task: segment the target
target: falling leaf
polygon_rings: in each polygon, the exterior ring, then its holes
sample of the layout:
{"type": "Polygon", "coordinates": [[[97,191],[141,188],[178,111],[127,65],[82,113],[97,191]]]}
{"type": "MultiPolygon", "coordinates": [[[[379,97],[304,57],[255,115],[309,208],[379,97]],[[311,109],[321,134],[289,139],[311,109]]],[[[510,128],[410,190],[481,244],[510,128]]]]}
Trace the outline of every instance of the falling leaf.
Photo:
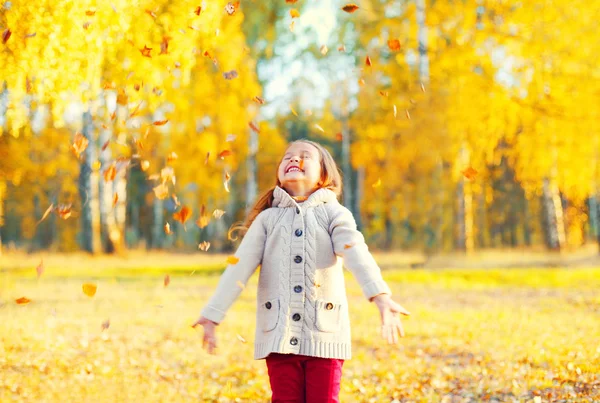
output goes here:
{"type": "Polygon", "coordinates": [[[161,46],[161,50],[159,54],[168,54],[168,48],[171,37],[165,36],[164,35],[160,45],[161,46]]]}
{"type": "Polygon", "coordinates": [[[195,9],[194,13],[198,16],[201,14],[202,8],[203,7],[199,6],[195,9]]]}
{"type": "Polygon", "coordinates": [[[170,277],[167,273],[167,275],[165,275],[163,283],[164,283],[164,287],[167,287],[170,283],[170,277]]]}
{"type": "Polygon", "coordinates": [[[421,83],[421,89],[424,94],[425,92],[425,87],[423,83],[421,83]]]}
{"type": "Polygon", "coordinates": [[[97,11],[87,10],[85,13],[86,16],[94,16],[96,12],[97,11]]]}
{"type": "Polygon", "coordinates": [[[346,48],[344,44],[341,44],[338,48],[337,50],[341,52],[346,52],[346,48]]]}
{"type": "Polygon", "coordinates": [[[36,268],[37,277],[40,278],[44,271],[44,268],[43,259],[42,259],[39,264],[36,268]]]}
{"type": "Polygon", "coordinates": [[[196,225],[200,228],[204,228],[209,224],[210,220],[210,215],[208,214],[204,205],[202,205],[200,209],[200,212],[199,217],[196,221],[196,225]]]}
{"type": "Polygon", "coordinates": [[[143,172],[147,171],[150,166],[150,161],[146,160],[142,160],[144,161],[141,161],[140,166],[143,172]]]}
{"type": "Polygon", "coordinates": [[[328,47],[326,45],[322,45],[320,48],[320,52],[324,57],[328,52],[328,47]]]}
{"type": "Polygon", "coordinates": [[[32,301],[26,297],[21,297],[15,300],[17,304],[22,305],[27,304],[32,301]]]}
{"type": "Polygon", "coordinates": [[[174,152],[170,152],[167,157],[167,163],[170,163],[178,159],[178,155],[173,151],[174,152]]]}
{"type": "Polygon", "coordinates": [[[154,19],[156,19],[157,16],[155,12],[147,9],[144,11],[154,19]]]}
{"type": "Polygon", "coordinates": [[[117,171],[115,162],[113,162],[110,166],[105,169],[104,174],[104,178],[105,182],[113,181],[115,179],[117,171]]]}
{"type": "Polygon", "coordinates": [[[265,100],[262,98],[258,96],[256,96],[252,99],[257,103],[261,105],[264,104],[265,104],[265,100]]]}
{"type": "Polygon", "coordinates": [[[379,91],[379,93],[381,96],[388,97],[389,94],[388,91],[379,91]]]}
{"type": "Polygon", "coordinates": [[[60,205],[56,207],[55,211],[58,215],[61,218],[65,220],[69,218],[71,215],[71,208],[72,208],[71,204],[66,204],[68,205],[60,205]]]}
{"type": "Polygon", "coordinates": [[[224,189],[225,187],[226,192],[230,193],[229,192],[229,181],[231,177],[230,176],[228,172],[225,172],[224,189]]]}
{"type": "Polygon", "coordinates": [[[238,280],[236,283],[236,285],[242,289],[242,290],[245,289],[245,285],[240,281],[238,280]]]}
{"type": "Polygon", "coordinates": [[[315,123],[315,128],[316,128],[323,133],[325,132],[324,130],[320,125],[316,124],[315,123]]]}
{"type": "Polygon", "coordinates": [[[381,186],[381,180],[379,177],[376,182],[372,185],[373,188],[381,186]]]}
{"type": "Polygon", "coordinates": [[[230,80],[234,79],[238,77],[238,74],[236,70],[230,70],[232,71],[224,72],[223,74],[224,78],[228,80],[230,80]]]}
{"type": "Polygon", "coordinates": [[[469,180],[474,180],[478,173],[478,171],[471,167],[469,167],[464,170],[460,172],[469,180]]]}
{"type": "Polygon", "coordinates": [[[54,204],[52,203],[47,209],[40,220],[38,221],[36,225],[43,221],[53,210],[54,208],[54,204]]]}
{"type": "Polygon", "coordinates": [[[359,7],[356,4],[350,3],[342,7],[342,10],[348,13],[352,13],[356,11],[359,7]]]}
{"type": "Polygon", "coordinates": [[[93,171],[98,171],[101,167],[102,165],[100,161],[98,160],[92,163],[91,167],[93,171]]]}
{"type": "Polygon", "coordinates": [[[411,117],[409,112],[407,108],[405,111],[406,116],[408,120],[411,120],[411,117]]]}
{"type": "Polygon", "coordinates": [[[401,49],[401,45],[399,40],[397,39],[391,39],[387,41],[388,47],[393,51],[398,51],[401,49]]]}
{"type": "Polygon", "coordinates": [[[198,248],[202,251],[208,251],[208,250],[210,247],[210,242],[204,241],[198,245],[198,248]]]}
{"type": "Polygon", "coordinates": [[[112,207],[114,208],[117,205],[119,197],[118,199],[118,193],[115,193],[114,195],[112,207]]]}
{"type": "Polygon", "coordinates": [[[228,142],[233,142],[236,138],[237,136],[233,134],[228,134],[225,141],[228,142]]]}
{"type": "Polygon", "coordinates": [[[110,320],[108,319],[103,322],[102,322],[101,326],[101,330],[103,331],[108,329],[110,325],[110,320]]]}
{"type": "Polygon", "coordinates": [[[239,6],[240,2],[238,1],[234,2],[236,3],[229,2],[225,7],[225,10],[230,16],[234,14],[239,6]]]}
{"type": "Polygon", "coordinates": [[[213,212],[213,216],[217,219],[220,219],[225,213],[225,211],[219,209],[215,209],[213,212]]]}
{"type": "Polygon", "coordinates": [[[168,120],[155,121],[154,120],[153,125],[158,126],[162,126],[166,124],[169,120],[167,119],[168,120]]]}
{"type": "Polygon", "coordinates": [[[145,44],[143,49],[140,49],[142,56],[150,58],[152,57],[150,51],[151,53],[152,48],[148,48],[145,44]]]}
{"type": "Polygon", "coordinates": [[[172,194],[171,197],[172,198],[174,202],[177,207],[180,206],[180,203],[176,195],[174,194],[172,194]]]}
{"type": "Polygon", "coordinates": [[[3,40],[3,44],[6,44],[7,40],[8,41],[12,34],[12,31],[8,28],[3,31],[2,40],[3,40]]]}
{"type": "Polygon", "coordinates": [[[366,66],[370,66],[368,67],[372,66],[372,63],[370,58],[367,54],[365,61],[366,66]]]}
{"type": "Polygon", "coordinates": [[[227,263],[231,265],[234,265],[238,263],[240,259],[235,256],[229,256],[226,260],[227,263]]]}
{"type": "Polygon", "coordinates": [[[89,297],[93,297],[96,293],[97,289],[97,285],[90,283],[84,283],[82,286],[83,293],[89,297]]]}
{"type": "Polygon", "coordinates": [[[24,37],[26,38],[31,38],[36,36],[37,34],[35,31],[34,33],[28,34],[24,37]]]}
{"type": "Polygon", "coordinates": [[[285,2],[289,4],[293,4],[297,2],[299,0],[285,0],[285,2]]]}
{"type": "Polygon", "coordinates": [[[175,185],[176,181],[173,168],[171,167],[166,167],[162,169],[161,168],[161,172],[160,176],[164,184],[165,182],[171,181],[175,185]]]}
{"type": "Polygon", "coordinates": [[[298,113],[294,110],[294,108],[290,106],[290,109],[293,115],[296,115],[294,116],[298,117],[298,113]]]}
{"type": "Polygon", "coordinates": [[[249,122],[249,127],[258,134],[260,133],[260,130],[259,129],[254,122],[249,122]]]}
{"type": "Polygon", "coordinates": [[[87,147],[89,143],[88,139],[81,133],[77,132],[74,137],[74,141],[71,148],[77,157],[78,158],[80,158],[80,155],[84,152],[87,147]]]}
{"type": "Polygon", "coordinates": [[[207,164],[209,160],[210,154],[210,152],[207,152],[204,163],[204,165],[208,165],[207,164]]]}
{"type": "Polygon", "coordinates": [[[87,30],[91,24],[91,22],[86,22],[81,26],[86,30],[87,30]]]}
{"type": "Polygon", "coordinates": [[[189,218],[191,215],[191,210],[188,206],[183,206],[179,212],[173,213],[173,219],[185,225],[185,223],[189,218]]]}
{"type": "Polygon", "coordinates": [[[350,243],[352,244],[346,244],[344,245],[344,249],[349,249],[353,247],[354,245],[354,243],[350,243]]]}
{"type": "Polygon", "coordinates": [[[397,108],[395,104],[393,106],[393,115],[395,119],[397,116],[397,108]]]}
{"type": "Polygon", "coordinates": [[[232,152],[229,150],[224,150],[217,156],[221,159],[225,159],[224,158],[232,155],[232,152]]]}
{"type": "Polygon", "coordinates": [[[163,200],[167,198],[169,194],[169,191],[167,186],[163,183],[153,188],[155,195],[159,200],[163,200]]]}
{"type": "Polygon", "coordinates": [[[300,17],[300,12],[296,9],[291,9],[289,12],[291,17],[293,18],[297,18],[300,17]]]}
{"type": "Polygon", "coordinates": [[[358,82],[360,86],[364,86],[365,84],[365,80],[361,78],[361,79],[358,80],[358,82]]]}
{"type": "Polygon", "coordinates": [[[341,132],[337,132],[339,133],[336,133],[336,139],[337,141],[341,141],[343,140],[343,136],[341,132]]]}
{"type": "Polygon", "coordinates": [[[170,228],[170,224],[167,222],[164,226],[164,231],[167,235],[171,235],[173,233],[170,228]]]}
{"type": "Polygon", "coordinates": [[[241,335],[237,334],[236,335],[238,339],[239,340],[243,343],[247,343],[247,342],[241,335]]]}
{"type": "Polygon", "coordinates": [[[290,32],[294,32],[295,22],[295,20],[293,20],[289,26],[289,28],[290,32]]]}

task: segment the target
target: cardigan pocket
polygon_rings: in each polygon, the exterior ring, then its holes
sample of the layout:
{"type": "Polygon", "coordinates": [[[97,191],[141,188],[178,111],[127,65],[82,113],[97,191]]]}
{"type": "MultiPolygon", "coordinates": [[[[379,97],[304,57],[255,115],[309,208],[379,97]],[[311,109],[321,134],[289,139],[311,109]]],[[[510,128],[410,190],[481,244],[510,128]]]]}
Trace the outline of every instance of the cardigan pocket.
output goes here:
{"type": "Polygon", "coordinates": [[[325,300],[316,300],[315,327],[322,332],[336,332],[340,330],[341,324],[341,311],[342,305],[340,304],[325,300]]]}
{"type": "Polygon", "coordinates": [[[259,310],[258,315],[259,321],[258,325],[260,329],[264,332],[269,332],[273,330],[277,326],[279,315],[279,299],[274,299],[268,300],[259,305],[259,310]]]}

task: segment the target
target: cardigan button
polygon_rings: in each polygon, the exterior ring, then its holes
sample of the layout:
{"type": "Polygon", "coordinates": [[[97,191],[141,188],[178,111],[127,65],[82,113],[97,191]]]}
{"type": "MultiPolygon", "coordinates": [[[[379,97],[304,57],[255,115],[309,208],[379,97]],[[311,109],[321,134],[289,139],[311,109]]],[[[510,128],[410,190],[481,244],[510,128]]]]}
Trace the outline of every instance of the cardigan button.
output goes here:
{"type": "Polygon", "coordinates": [[[302,292],[302,287],[300,285],[296,285],[294,288],[294,290],[297,294],[298,293],[302,292]]]}
{"type": "Polygon", "coordinates": [[[296,229],[295,231],[295,235],[298,237],[302,236],[303,232],[301,229],[296,229]]]}
{"type": "Polygon", "coordinates": [[[295,321],[299,321],[301,319],[301,315],[297,313],[295,313],[292,317],[293,320],[295,321]]]}
{"type": "Polygon", "coordinates": [[[292,337],[290,340],[290,344],[295,346],[296,345],[298,344],[298,339],[296,337],[292,337]]]}
{"type": "Polygon", "coordinates": [[[294,262],[297,263],[301,263],[302,261],[302,257],[298,255],[296,257],[295,255],[294,262]]]}
{"type": "Polygon", "coordinates": [[[300,214],[300,210],[297,206],[296,211],[297,212],[295,213],[300,214]]]}
{"type": "Polygon", "coordinates": [[[270,301],[265,303],[265,307],[268,309],[271,309],[272,305],[270,301]]]}
{"type": "Polygon", "coordinates": [[[327,311],[328,310],[332,310],[333,308],[333,304],[329,302],[330,303],[327,303],[325,307],[327,311]]]}

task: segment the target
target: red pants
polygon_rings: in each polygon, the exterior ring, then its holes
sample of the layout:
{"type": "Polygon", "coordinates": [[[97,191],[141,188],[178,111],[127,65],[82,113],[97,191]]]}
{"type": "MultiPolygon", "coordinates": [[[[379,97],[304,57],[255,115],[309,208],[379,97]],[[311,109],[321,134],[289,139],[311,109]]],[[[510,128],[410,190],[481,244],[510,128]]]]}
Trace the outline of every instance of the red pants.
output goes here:
{"type": "Polygon", "coordinates": [[[314,357],[294,354],[288,354],[270,353],[266,360],[272,393],[272,403],[339,403],[339,397],[343,360],[314,357]]]}

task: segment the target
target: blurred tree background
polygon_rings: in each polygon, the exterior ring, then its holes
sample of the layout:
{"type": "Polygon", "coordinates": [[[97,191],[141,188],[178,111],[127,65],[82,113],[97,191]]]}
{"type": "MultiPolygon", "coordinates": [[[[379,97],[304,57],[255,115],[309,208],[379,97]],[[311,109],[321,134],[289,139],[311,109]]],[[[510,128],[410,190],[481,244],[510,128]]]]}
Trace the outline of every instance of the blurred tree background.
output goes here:
{"type": "Polygon", "coordinates": [[[276,166],[289,140],[309,138],[323,143],[335,157],[344,175],[343,203],[352,210],[372,249],[417,250],[429,253],[490,248],[545,247],[551,250],[569,250],[600,241],[600,129],[598,123],[600,108],[600,38],[596,29],[600,3],[581,0],[502,1],[498,0],[362,0],[357,4],[327,1],[216,1],[114,0],[110,2],[53,0],[13,1],[0,4],[0,227],[1,245],[27,250],[86,251],[97,253],[119,253],[132,247],[189,251],[210,245],[210,251],[227,251],[234,246],[226,237],[231,224],[242,219],[259,192],[274,184],[276,166]]]}

